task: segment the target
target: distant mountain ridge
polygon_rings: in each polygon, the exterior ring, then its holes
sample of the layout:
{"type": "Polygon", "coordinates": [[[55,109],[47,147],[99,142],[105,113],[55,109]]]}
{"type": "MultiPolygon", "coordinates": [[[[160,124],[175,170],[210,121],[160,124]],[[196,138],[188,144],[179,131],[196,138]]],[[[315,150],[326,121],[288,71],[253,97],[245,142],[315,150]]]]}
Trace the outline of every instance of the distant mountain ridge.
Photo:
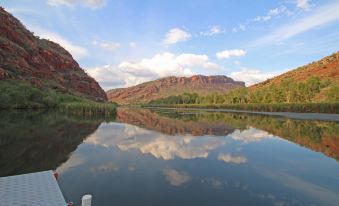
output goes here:
{"type": "Polygon", "coordinates": [[[224,93],[236,88],[245,87],[245,83],[240,81],[236,81],[226,76],[222,75],[210,76],[199,75],[195,75],[190,77],[178,77],[172,76],[159,79],[152,81],[147,82],[127,88],[123,88],[113,89],[106,92],[108,97],[109,101],[115,102],[119,104],[142,103],[148,102],[155,99],[166,97],[173,95],[179,95],[185,93],[197,93],[200,95],[206,95],[212,92],[224,93]]]}
{"type": "Polygon", "coordinates": [[[107,101],[106,95],[95,79],[86,74],[85,72],[72,57],[70,53],[56,43],[45,39],[41,39],[35,36],[29,31],[25,27],[20,21],[0,7],[0,80],[13,80],[16,82],[24,82],[42,89],[49,89],[86,98],[97,101],[107,101]]]}

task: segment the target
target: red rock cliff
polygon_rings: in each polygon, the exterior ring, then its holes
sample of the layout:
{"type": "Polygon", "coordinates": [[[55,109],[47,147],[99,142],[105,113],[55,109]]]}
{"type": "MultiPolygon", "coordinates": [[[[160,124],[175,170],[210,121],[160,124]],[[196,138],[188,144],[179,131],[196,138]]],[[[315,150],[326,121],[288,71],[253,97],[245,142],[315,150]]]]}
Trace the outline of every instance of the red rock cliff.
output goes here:
{"type": "Polygon", "coordinates": [[[114,89],[107,91],[107,95],[109,100],[121,104],[125,104],[141,102],[148,102],[151,100],[163,97],[167,97],[173,95],[179,95],[185,93],[197,93],[201,95],[206,95],[215,92],[223,93],[227,92],[232,89],[242,87],[246,87],[244,82],[235,81],[228,77],[222,75],[212,76],[195,75],[191,77],[176,77],[172,76],[148,82],[131,87],[125,88],[114,89]]]}
{"type": "Polygon", "coordinates": [[[84,72],[84,71],[72,57],[71,54],[59,45],[51,41],[39,38],[35,36],[22,25],[20,21],[0,7],[0,80],[7,79],[17,79],[31,83],[41,88],[52,88],[60,91],[69,93],[91,99],[97,101],[107,101],[106,94],[95,80],[84,72]]]}

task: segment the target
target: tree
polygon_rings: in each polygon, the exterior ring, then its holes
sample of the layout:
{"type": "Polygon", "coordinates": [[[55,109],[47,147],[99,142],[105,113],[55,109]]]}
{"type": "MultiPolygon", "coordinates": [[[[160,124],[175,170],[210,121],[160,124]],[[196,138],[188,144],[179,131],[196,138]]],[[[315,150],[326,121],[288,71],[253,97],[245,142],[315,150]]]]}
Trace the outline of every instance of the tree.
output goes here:
{"type": "Polygon", "coordinates": [[[332,86],[327,93],[327,100],[333,102],[339,102],[339,86],[332,86]]]}

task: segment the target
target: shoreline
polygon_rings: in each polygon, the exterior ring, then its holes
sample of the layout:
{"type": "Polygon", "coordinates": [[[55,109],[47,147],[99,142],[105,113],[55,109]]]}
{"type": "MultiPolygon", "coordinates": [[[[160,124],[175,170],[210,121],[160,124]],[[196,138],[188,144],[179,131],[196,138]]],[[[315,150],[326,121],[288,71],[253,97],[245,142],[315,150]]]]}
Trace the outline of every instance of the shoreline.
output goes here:
{"type": "Polygon", "coordinates": [[[307,120],[315,120],[328,121],[332,121],[339,122],[339,114],[319,113],[307,113],[287,112],[262,112],[258,111],[242,110],[222,109],[199,108],[185,108],[165,107],[156,107],[152,106],[148,107],[147,106],[142,108],[155,109],[161,109],[174,110],[199,111],[220,112],[241,113],[251,114],[266,115],[279,117],[283,117],[292,119],[307,120]]]}

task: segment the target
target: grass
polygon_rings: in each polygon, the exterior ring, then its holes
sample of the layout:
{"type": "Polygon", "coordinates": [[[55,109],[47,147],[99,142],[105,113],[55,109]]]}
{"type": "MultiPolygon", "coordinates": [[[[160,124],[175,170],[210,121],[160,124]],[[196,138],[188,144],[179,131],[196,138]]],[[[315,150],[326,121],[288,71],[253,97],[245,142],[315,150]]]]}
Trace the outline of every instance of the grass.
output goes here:
{"type": "Polygon", "coordinates": [[[49,89],[40,89],[27,83],[21,81],[15,80],[2,80],[0,83],[0,109],[51,109],[60,110],[60,111],[74,114],[91,115],[110,115],[116,113],[116,105],[111,103],[100,103],[84,98],[65,93],[62,93],[55,90],[49,89]]]}
{"type": "Polygon", "coordinates": [[[63,103],[57,108],[61,111],[67,113],[79,115],[93,116],[97,115],[104,116],[109,116],[116,113],[116,107],[114,104],[108,103],[99,103],[89,102],[91,103],[85,102],[66,102],[68,103],[63,103]]]}
{"type": "Polygon", "coordinates": [[[146,104],[141,106],[146,107],[163,107],[182,108],[186,108],[219,109],[243,110],[255,111],[266,112],[304,112],[308,113],[312,112],[317,113],[328,113],[339,114],[339,103],[337,102],[335,103],[292,103],[270,104],[162,104],[164,105],[156,104],[146,104]]]}

